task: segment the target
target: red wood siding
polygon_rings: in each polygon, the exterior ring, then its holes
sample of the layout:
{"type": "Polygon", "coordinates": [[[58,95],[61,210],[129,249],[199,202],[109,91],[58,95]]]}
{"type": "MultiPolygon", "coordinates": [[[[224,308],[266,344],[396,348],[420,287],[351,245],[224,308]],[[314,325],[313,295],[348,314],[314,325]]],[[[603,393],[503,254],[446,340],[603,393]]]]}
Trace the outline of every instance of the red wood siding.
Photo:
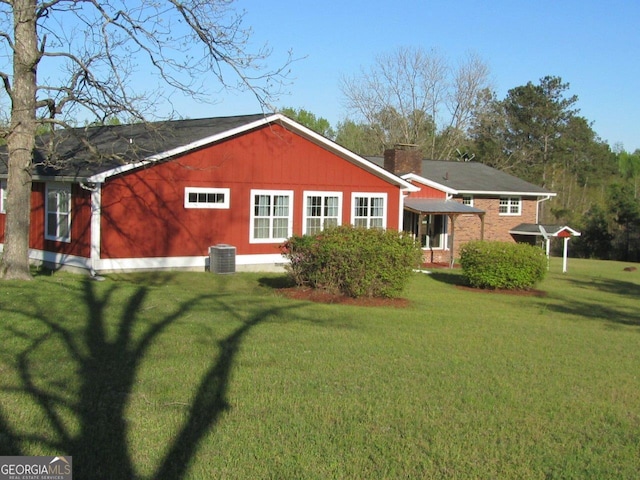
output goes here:
{"type": "MultiPolygon", "coordinates": [[[[45,212],[46,184],[42,182],[33,182],[31,192],[31,210],[29,248],[45,251],[75,255],[89,258],[90,252],[90,220],[91,216],[90,193],[84,190],[77,185],[72,185],[71,228],[71,243],[45,240],[45,212]]],[[[0,244],[5,242],[5,215],[0,213],[0,244]]]]}
{"type": "Polygon", "coordinates": [[[416,181],[410,182],[415,186],[420,188],[420,191],[416,192],[411,192],[409,195],[410,198],[439,199],[446,199],[446,193],[433,187],[426,185],[416,181]]]}
{"type": "Polygon", "coordinates": [[[90,254],[90,243],[91,239],[90,224],[91,216],[90,193],[75,183],[71,187],[72,204],[71,209],[71,242],[54,241],[45,239],[45,216],[46,184],[42,182],[34,182],[32,187],[31,204],[30,248],[51,252],[75,255],[88,258],[90,254]]]}
{"type": "Polygon", "coordinates": [[[250,244],[251,189],[294,190],[293,225],[295,235],[302,233],[304,190],[343,192],[342,223],[349,223],[351,219],[351,192],[387,193],[387,228],[399,228],[399,188],[352,164],[319,146],[277,125],[271,125],[156,165],[110,179],[104,185],[102,194],[101,247],[101,258],[192,256],[207,255],[209,245],[224,243],[236,246],[238,254],[279,254],[278,244],[250,244]],[[230,188],[230,209],[184,209],[184,191],[185,187],[230,188]]]}

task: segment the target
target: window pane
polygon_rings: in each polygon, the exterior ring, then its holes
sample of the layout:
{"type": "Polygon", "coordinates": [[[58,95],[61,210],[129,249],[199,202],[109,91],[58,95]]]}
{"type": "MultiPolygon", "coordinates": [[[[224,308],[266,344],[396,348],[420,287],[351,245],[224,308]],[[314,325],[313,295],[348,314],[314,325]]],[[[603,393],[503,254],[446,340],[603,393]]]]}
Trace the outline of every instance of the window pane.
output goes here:
{"type": "Polygon", "coordinates": [[[337,218],[327,218],[329,219],[325,219],[324,226],[324,228],[338,227],[338,223],[337,218]]]}
{"type": "Polygon", "coordinates": [[[314,217],[320,217],[322,212],[321,208],[322,202],[322,197],[318,196],[308,196],[307,199],[307,216],[314,217]]]}
{"type": "Polygon", "coordinates": [[[321,231],[321,219],[319,218],[308,218],[307,220],[306,229],[306,233],[308,234],[312,234],[317,233],[321,231]]]}
{"type": "Polygon", "coordinates": [[[368,199],[366,198],[360,197],[356,197],[355,202],[355,216],[358,217],[364,217],[368,215],[368,199]]]}
{"type": "Polygon", "coordinates": [[[255,195],[255,216],[269,216],[271,211],[270,206],[271,197],[268,195],[255,195]]]}
{"type": "Polygon", "coordinates": [[[197,193],[190,192],[188,195],[188,201],[191,203],[193,203],[197,202],[198,195],[197,194],[197,193]]]}
{"type": "Polygon", "coordinates": [[[47,236],[53,237],[57,236],[57,215],[54,213],[48,213],[47,216],[47,236]]]}
{"type": "Polygon", "coordinates": [[[56,212],[58,208],[57,207],[57,191],[55,190],[49,190],[49,191],[47,195],[47,211],[50,212],[56,212]]]}
{"type": "Polygon", "coordinates": [[[59,212],[64,213],[69,213],[70,211],[70,192],[68,191],[62,190],[58,192],[59,204],[58,206],[59,212]]]}
{"type": "Polygon", "coordinates": [[[378,217],[382,217],[383,213],[383,208],[384,202],[382,198],[372,198],[371,201],[371,216],[378,217]]]}
{"type": "Polygon", "coordinates": [[[325,203],[325,216],[332,217],[337,217],[338,215],[338,198],[336,197],[327,197],[325,203]]]}
{"type": "Polygon", "coordinates": [[[366,218],[356,218],[354,222],[354,226],[357,227],[368,227],[366,218]]]}
{"type": "Polygon", "coordinates": [[[289,196],[274,196],[274,211],[273,215],[277,217],[288,216],[289,212],[289,207],[288,209],[289,201],[289,196]]]}
{"type": "Polygon", "coordinates": [[[286,238],[288,235],[288,218],[277,218],[273,220],[274,229],[273,227],[273,238],[286,238]]]}
{"type": "Polygon", "coordinates": [[[270,223],[269,219],[259,218],[254,220],[254,237],[262,239],[269,238],[270,230],[270,223]]]}
{"type": "Polygon", "coordinates": [[[58,236],[62,238],[68,238],[69,236],[69,215],[67,214],[61,214],[59,215],[58,224],[58,236]]]}

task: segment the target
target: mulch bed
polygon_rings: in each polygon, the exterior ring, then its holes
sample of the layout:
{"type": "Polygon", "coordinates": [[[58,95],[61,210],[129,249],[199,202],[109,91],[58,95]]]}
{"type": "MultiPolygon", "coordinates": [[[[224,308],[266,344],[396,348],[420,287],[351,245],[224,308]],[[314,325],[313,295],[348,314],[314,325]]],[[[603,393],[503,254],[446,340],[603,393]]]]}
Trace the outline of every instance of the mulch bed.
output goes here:
{"type": "Polygon", "coordinates": [[[338,294],[333,294],[323,290],[301,287],[282,288],[277,291],[282,295],[291,299],[310,301],[319,303],[349,305],[371,307],[384,307],[405,308],[410,305],[410,301],[402,298],[374,298],[366,297],[354,298],[338,294]]]}
{"type": "Polygon", "coordinates": [[[522,290],[514,289],[484,289],[471,287],[467,286],[458,285],[455,287],[461,290],[476,292],[480,293],[495,294],[499,294],[516,296],[535,297],[547,297],[547,292],[541,290],[533,289],[522,290]]]}
{"type": "MultiPolygon", "coordinates": [[[[339,294],[333,294],[323,290],[304,287],[291,287],[289,288],[282,288],[277,290],[279,294],[291,299],[328,304],[335,304],[359,306],[372,307],[382,307],[405,308],[412,304],[409,300],[402,298],[374,298],[366,297],[354,298],[339,294]]],[[[535,289],[520,290],[498,289],[482,289],[459,285],[455,285],[457,289],[479,293],[490,294],[499,294],[515,296],[534,297],[543,297],[547,296],[547,292],[535,289]]],[[[449,269],[448,263],[424,263],[421,268],[428,269],[449,269]]],[[[461,268],[457,263],[453,268],[461,268]]]]}
{"type": "MultiPolygon", "coordinates": [[[[289,288],[282,288],[277,290],[279,294],[291,299],[328,304],[335,304],[359,306],[372,307],[382,307],[405,308],[412,304],[409,300],[402,298],[374,298],[366,297],[354,298],[339,294],[334,294],[323,290],[304,287],[291,287],[289,288]]],[[[547,297],[547,292],[535,289],[520,290],[502,289],[482,289],[459,285],[455,285],[457,289],[478,293],[491,294],[499,294],[515,296],[532,297],[547,297]]],[[[423,267],[430,267],[443,268],[445,265],[437,264],[430,264],[423,267]]]]}

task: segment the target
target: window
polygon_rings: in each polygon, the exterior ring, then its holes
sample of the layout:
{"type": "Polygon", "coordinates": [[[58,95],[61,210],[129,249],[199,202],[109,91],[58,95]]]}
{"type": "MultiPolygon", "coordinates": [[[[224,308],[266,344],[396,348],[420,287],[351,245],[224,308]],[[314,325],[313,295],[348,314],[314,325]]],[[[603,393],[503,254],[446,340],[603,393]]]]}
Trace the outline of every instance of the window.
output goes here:
{"type": "Polygon", "coordinates": [[[357,227],[374,228],[386,228],[386,194],[368,194],[354,193],[352,197],[353,213],[352,224],[357,227]]]}
{"type": "Polygon", "coordinates": [[[501,197],[499,205],[499,215],[521,215],[521,197],[501,197]]]}
{"type": "Polygon", "coordinates": [[[440,250],[444,250],[448,249],[448,217],[445,215],[439,215],[431,214],[425,215],[405,210],[403,224],[405,232],[411,233],[412,237],[420,240],[421,247],[425,249],[440,250]]]}
{"type": "Polygon", "coordinates": [[[473,196],[471,195],[463,195],[462,199],[462,203],[467,206],[473,207],[473,196]]]}
{"type": "Polygon", "coordinates": [[[230,202],[230,189],[226,188],[208,188],[186,187],[184,205],[185,208],[205,209],[228,209],[230,202]]]}
{"type": "Polygon", "coordinates": [[[304,229],[303,234],[312,234],[317,233],[326,228],[337,226],[341,224],[342,196],[341,192],[305,192],[304,203],[304,229]]]}
{"type": "Polygon", "coordinates": [[[252,201],[251,220],[250,241],[253,243],[271,243],[283,241],[292,236],[293,191],[277,191],[251,190],[252,201]]]}
{"type": "Polygon", "coordinates": [[[7,189],[7,184],[6,180],[0,180],[0,214],[2,214],[6,213],[6,209],[7,189]]]}
{"type": "Polygon", "coordinates": [[[58,184],[47,184],[46,208],[45,229],[45,239],[52,240],[70,242],[71,210],[71,190],[70,185],[58,184]]]}
{"type": "Polygon", "coordinates": [[[443,215],[426,215],[423,219],[423,228],[424,234],[421,238],[421,243],[423,248],[436,249],[447,249],[448,247],[447,243],[448,239],[447,231],[448,221],[447,216],[443,215]]]}

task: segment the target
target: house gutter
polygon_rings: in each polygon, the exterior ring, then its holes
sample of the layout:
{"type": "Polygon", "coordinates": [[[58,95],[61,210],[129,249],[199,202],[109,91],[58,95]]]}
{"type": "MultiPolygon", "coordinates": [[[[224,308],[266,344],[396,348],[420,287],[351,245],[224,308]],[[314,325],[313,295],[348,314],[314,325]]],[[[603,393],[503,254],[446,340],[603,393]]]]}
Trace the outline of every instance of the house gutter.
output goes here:
{"type": "Polygon", "coordinates": [[[554,196],[556,195],[555,193],[553,194],[549,194],[542,198],[540,198],[535,202],[537,202],[536,207],[536,224],[540,223],[539,222],[540,210],[540,206],[542,202],[549,200],[554,196]]]}

